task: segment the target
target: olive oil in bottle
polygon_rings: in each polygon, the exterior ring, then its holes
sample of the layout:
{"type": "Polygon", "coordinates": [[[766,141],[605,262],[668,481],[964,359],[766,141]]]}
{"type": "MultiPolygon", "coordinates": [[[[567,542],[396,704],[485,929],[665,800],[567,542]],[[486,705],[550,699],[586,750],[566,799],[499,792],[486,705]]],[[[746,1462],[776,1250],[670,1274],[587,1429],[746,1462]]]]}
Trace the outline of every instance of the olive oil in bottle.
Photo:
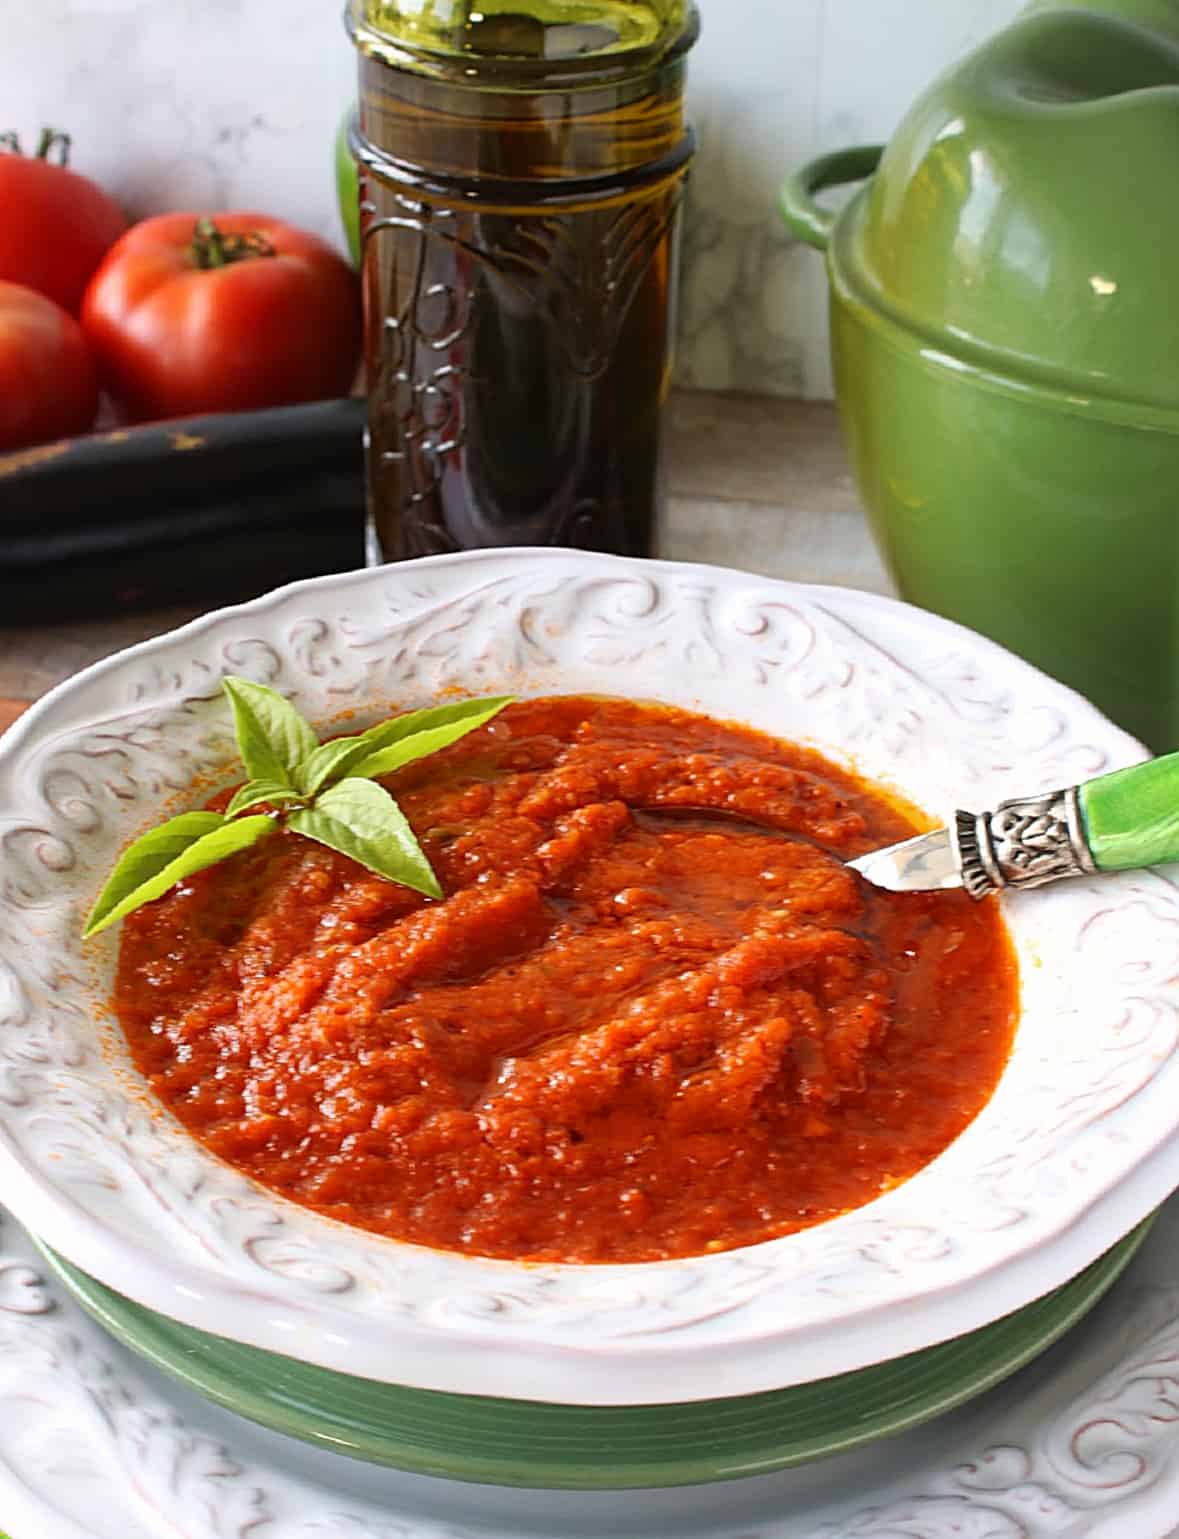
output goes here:
{"type": "Polygon", "coordinates": [[[554,544],[640,555],[651,553],[662,500],[661,423],[672,359],[677,235],[685,175],[694,146],[682,102],[686,56],[699,27],[689,0],[351,0],[349,23],[360,57],[360,105],[352,145],[360,165],[369,407],[369,505],[377,560],[488,546],[554,544]]]}

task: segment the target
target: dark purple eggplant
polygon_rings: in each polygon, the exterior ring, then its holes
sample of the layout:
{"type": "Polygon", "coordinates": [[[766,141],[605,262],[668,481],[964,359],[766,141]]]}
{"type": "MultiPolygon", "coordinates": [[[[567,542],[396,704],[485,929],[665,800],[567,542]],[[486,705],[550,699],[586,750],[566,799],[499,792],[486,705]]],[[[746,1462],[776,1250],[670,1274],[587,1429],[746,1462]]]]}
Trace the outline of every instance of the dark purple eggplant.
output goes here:
{"type": "Polygon", "coordinates": [[[0,624],[101,615],[173,604],[228,602],[257,595],[287,581],[364,565],[364,401],[352,399],[197,418],[105,432],[0,457],[0,624]]]}

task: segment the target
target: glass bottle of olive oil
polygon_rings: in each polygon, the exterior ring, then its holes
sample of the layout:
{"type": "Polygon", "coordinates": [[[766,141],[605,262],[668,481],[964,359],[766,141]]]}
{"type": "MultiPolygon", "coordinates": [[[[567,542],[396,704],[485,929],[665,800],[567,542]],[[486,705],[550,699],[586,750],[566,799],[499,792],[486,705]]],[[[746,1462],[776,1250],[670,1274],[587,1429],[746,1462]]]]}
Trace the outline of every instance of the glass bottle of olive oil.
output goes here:
{"type": "Polygon", "coordinates": [[[695,144],[684,119],[684,63],[699,26],[691,0],[351,0],[347,19],[360,56],[359,111],[351,142],[360,167],[369,404],[369,498],[376,560],[487,546],[554,544],[649,555],[662,506],[661,421],[671,369],[677,236],[685,175],[695,144]]]}

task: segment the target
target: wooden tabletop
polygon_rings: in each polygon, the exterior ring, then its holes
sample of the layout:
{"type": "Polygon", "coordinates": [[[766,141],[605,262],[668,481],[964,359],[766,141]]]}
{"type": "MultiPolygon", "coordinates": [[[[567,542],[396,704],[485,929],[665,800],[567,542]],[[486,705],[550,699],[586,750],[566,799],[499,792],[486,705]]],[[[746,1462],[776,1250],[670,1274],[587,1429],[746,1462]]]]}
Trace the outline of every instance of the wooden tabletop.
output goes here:
{"type": "MultiPolygon", "coordinates": [[[[681,392],[672,397],[668,434],[669,504],[659,552],[667,558],[741,567],[760,574],[891,592],[890,584],[872,545],[856,499],[832,405],[747,396],[681,392]]],[[[125,647],[183,624],[201,611],[190,607],[63,624],[0,627],[0,731],[10,723],[24,706],[86,666],[125,647]]]]}

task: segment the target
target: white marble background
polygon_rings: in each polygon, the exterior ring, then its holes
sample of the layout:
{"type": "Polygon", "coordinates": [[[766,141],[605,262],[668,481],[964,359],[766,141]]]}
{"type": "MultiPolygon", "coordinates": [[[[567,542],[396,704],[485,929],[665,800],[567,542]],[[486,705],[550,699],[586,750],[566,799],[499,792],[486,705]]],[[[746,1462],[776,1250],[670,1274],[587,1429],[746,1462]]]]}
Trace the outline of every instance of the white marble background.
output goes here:
{"type": "MultiPolygon", "coordinates": [[[[887,137],[908,102],[947,63],[1016,14],[1025,0],[701,0],[706,31],[692,62],[692,101],[702,146],[692,189],[682,297],[680,375],[691,386],[822,397],[830,394],[822,262],[785,238],[775,210],[776,188],[789,169],[820,150],[887,137]]],[[[353,90],[354,62],[341,25],[339,0],[0,0],[0,129],[15,128],[31,140],[43,122],[73,133],[76,167],[101,179],[135,215],[176,207],[255,207],[337,237],[330,147],[338,119],[353,90]]]]}

